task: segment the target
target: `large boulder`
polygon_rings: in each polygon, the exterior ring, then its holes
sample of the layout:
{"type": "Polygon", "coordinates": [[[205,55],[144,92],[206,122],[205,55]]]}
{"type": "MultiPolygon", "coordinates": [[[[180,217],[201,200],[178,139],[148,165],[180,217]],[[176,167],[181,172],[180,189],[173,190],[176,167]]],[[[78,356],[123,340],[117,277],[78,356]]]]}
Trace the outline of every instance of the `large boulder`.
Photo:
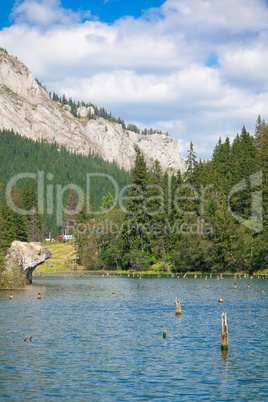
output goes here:
{"type": "Polygon", "coordinates": [[[48,259],[51,258],[51,252],[45,247],[41,243],[35,242],[29,242],[31,243],[17,241],[13,241],[10,248],[8,250],[6,257],[5,257],[7,269],[10,271],[16,271],[21,273],[25,275],[29,282],[32,283],[32,273],[36,267],[43,263],[48,259]]]}

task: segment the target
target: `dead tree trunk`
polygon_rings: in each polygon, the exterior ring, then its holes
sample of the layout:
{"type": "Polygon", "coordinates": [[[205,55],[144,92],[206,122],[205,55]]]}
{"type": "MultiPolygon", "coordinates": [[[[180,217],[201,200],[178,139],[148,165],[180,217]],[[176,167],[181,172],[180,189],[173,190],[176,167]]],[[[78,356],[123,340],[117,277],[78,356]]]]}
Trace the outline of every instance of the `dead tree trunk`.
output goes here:
{"type": "Polygon", "coordinates": [[[222,313],[222,324],[221,341],[221,350],[228,350],[228,334],[227,321],[227,317],[226,313],[222,313]]]}

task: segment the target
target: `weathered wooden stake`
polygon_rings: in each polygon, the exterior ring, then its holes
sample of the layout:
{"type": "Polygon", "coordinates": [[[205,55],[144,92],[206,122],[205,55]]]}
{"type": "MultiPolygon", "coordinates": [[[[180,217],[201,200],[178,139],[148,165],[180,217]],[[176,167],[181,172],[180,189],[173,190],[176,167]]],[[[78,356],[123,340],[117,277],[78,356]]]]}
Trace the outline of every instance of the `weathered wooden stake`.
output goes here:
{"type": "Polygon", "coordinates": [[[180,302],[178,298],[176,298],[175,301],[175,315],[181,315],[181,309],[180,302]]]}
{"type": "Polygon", "coordinates": [[[41,299],[41,293],[38,293],[38,297],[36,298],[41,299]]]}
{"type": "Polygon", "coordinates": [[[9,298],[11,301],[13,298],[13,297],[12,293],[10,293],[9,298]]]}
{"type": "Polygon", "coordinates": [[[165,340],[166,336],[166,334],[167,330],[165,326],[163,333],[163,337],[165,340]]]}
{"type": "Polygon", "coordinates": [[[226,313],[222,313],[222,324],[221,341],[221,350],[228,350],[228,336],[227,319],[227,315],[226,313]]]}

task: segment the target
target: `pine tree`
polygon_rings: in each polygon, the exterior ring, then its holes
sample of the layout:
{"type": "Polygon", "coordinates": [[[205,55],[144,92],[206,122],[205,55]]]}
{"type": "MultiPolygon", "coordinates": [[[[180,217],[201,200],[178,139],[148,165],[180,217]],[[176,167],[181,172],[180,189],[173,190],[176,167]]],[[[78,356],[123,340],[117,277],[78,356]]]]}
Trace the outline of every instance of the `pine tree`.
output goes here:
{"type": "Polygon", "coordinates": [[[135,249],[142,250],[142,251],[147,248],[147,236],[151,234],[145,229],[146,217],[146,212],[144,207],[144,203],[146,199],[146,189],[148,182],[148,171],[144,157],[139,148],[137,148],[137,153],[134,168],[132,172],[131,186],[129,191],[127,204],[126,205],[126,220],[123,232],[123,238],[125,245],[125,250],[135,249]]]}
{"type": "Polygon", "coordinates": [[[186,180],[189,180],[190,184],[193,180],[193,176],[195,167],[197,163],[197,159],[196,155],[194,151],[194,147],[192,142],[191,140],[190,145],[188,152],[188,155],[186,159],[186,169],[185,176],[186,180]]]}
{"type": "Polygon", "coordinates": [[[37,188],[33,185],[31,186],[27,181],[24,186],[22,191],[21,198],[23,209],[29,211],[27,218],[28,222],[27,237],[28,242],[41,242],[44,237],[44,230],[42,217],[38,214],[37,207],[38,202],[37,197],[37,188]]]}
{"type": "Polygon", "coordinates": [[[263,203],[262,201],[263,207],[263,230],[266,235],[268,231],[268,127],[267,127],[264,133],[260,150],[259,156],[260,160],[260,164],[262,171],[262,178],[263,184],[262,189],[263,195],[262,193],[263,203]]]}
{"type": "Polygon", "coordinates": [[[68,212],[64,214],[64,219],[63,226],[68,232],[72,233],[74,227],[75,219],[76,208],[78,203],[77,196],[77,194],[74,188],[72,187],[69,192],[67,201],[67,205],[66,209],[68,212]]]}
{"type": "Polygon", "coordinates": [[[262,120],[260,115],[258,115],[255,131],[255,144],[256,144],[259,156],[261,151],[262,145],[264,139],[265,133],[267,129],[267,126],[264,119],[262,120]]]}
{"type": "Polygon", "coordinates": [[[0,241],[0,248],[6,251],[14,240],[22,241],[26,241],[27,237],[27,227],[26,222],[24,217],[11,210],[6,201],[4,200],[0,209],[1,225],[2,227],[0,241]]]}

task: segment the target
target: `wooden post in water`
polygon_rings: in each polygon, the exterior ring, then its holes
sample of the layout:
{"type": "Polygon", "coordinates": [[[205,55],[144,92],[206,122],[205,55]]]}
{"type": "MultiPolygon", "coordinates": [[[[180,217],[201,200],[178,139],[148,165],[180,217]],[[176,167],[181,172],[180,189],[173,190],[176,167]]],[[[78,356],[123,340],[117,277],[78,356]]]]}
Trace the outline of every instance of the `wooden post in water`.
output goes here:
{"type": "Polygon", "coordinates": [[[227,317],[226,313],[222,313],[222,323],[221,340],[221,350],[228,350],[228,334],[227,321],[227,317]]]}
{"type": "Polygon", "coordinates": [[[165,340],[166,336],[167,329],[165,326],[163,333],[163,337],[165,340]]]}
{"type": "Polygon", "coordinates": [[[175,315],[181,315],[181,309],[180,302],[178,298],[176,298],[175,301],[175,315]]]}

